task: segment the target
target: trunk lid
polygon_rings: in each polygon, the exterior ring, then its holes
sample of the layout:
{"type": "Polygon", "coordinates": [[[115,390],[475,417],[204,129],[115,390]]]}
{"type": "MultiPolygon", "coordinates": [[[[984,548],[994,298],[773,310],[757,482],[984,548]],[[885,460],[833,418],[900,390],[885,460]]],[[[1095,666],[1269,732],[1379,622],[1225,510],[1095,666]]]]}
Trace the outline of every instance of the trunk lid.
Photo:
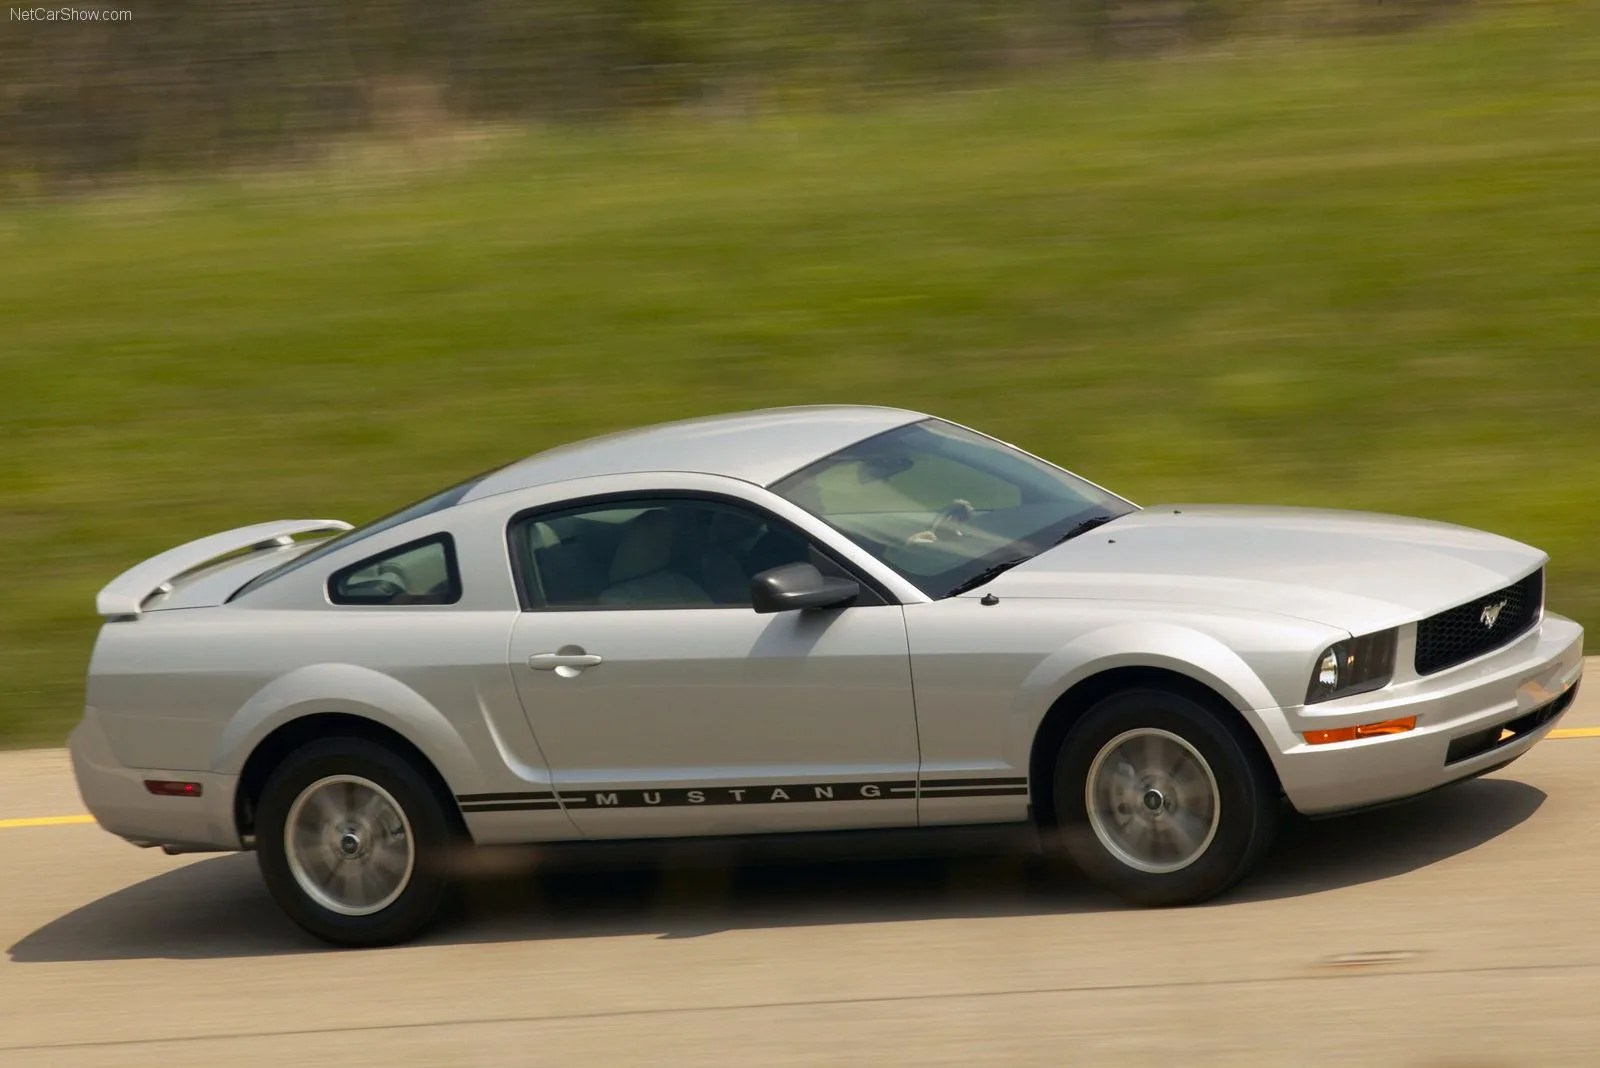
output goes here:
{"type": "Polygon", "coordinates": [[[295,541],[297,536],[338,533],[351,529],[348,523],[334,520],[282,520],[234,529],[188,542],[146,560],[122,573],[97,594],[97,612],[109,619],[130,619],[148,611],[220,604],[239,586],[263,571],[307,550],[312,543],[295,541]]]}

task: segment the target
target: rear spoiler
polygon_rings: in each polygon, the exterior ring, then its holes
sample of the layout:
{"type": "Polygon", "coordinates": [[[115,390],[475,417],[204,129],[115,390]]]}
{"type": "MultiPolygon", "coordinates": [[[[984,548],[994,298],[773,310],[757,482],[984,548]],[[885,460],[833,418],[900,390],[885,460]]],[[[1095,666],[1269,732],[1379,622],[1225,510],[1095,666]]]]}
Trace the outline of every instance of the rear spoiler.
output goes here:
{"type": "Polygon", "coordinates": [[[351,524],[336,520],[280,520],[229,530],[186,543],[150,558],[124,572],[99,591],[96,600],[97,613],[108,618],[138,616],[145,601],[154,594],[170,592],[172,580],[216,559],[245,550],[258,551],[292,544],[296,535],[324,532],[342,532],[351,529],[351,524]]]}

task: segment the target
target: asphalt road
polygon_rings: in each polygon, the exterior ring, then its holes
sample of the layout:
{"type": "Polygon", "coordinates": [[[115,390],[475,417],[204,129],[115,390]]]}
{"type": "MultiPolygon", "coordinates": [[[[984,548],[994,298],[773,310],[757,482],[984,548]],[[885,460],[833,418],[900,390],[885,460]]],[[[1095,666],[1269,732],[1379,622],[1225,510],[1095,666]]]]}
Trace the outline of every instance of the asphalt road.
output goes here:
{"type": "MultiPolygon", "coordinates": [[[[740,864],[688,857],[653,867],[570,861],[528,869],[526,855],[474,884],[462,915],[420,945],[363,952],[324,950],[292,929],[265,896],[250,856],[173,858],[129,847],[91,825],[32,821],[82,812],[61,752],[0,753],[0,1042],[0,1066],[121,1065],[616,1065],[1047,1064],[1234,1068],[1321,1065],[1487,1068],[1600,1064],[1600,806],[1595,805],[1600,733],[1549,739],[1510,769],[1400,807],[1294,829],[1251,881],[1214,905],[1163,912],[1129,911],[1043,863],[1015,856],[740,864]]],[[[1600,728],[1600,679],[1594,679],[1562,728],[1600,728]]]]}

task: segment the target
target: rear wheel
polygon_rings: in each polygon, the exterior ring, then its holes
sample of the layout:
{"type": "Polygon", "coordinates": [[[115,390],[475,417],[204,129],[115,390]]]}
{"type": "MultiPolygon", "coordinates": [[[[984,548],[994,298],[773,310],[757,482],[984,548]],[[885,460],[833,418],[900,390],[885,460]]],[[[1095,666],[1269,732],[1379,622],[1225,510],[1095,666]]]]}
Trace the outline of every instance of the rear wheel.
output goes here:
{"type": "Polygon", "coordinates": [[[333,943],[357,946],[389,944],[414,937],[436,919],[451,888],[443,868],[453,837],[446,810],[426,777],[406,759],[374,742],[352,737],[317,741],[293,753],[268,777],[255,819],[260,869],[275,900],[304,930],[333,943]]]}
{"type": "Polygon", "coordinates": [[[1054,782],[1057,823],[1066,851],[1086,874],[1131,903],[1148,906],[1181,905],[1205,900],[1227,889],[1257,861],[1274,836],[1279,806],[1275,781],[1243,727],[1187,696],[1157,688],[1114,693],[1095,704],[1067,733],[1057,759],[1054,782]]]}

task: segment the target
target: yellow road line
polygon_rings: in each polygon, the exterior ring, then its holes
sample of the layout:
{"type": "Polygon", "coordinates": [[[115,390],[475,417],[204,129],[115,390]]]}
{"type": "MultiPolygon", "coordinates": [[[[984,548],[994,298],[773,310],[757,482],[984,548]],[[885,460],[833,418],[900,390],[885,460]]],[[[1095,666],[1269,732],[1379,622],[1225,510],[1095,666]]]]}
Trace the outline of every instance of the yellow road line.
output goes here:
{"type": "Polygon", "coordinates": [[[95,822],[92,816],[85,814],[75,815],[51,816],[24,818],[0,819],[0,829],[53,826],[81,824],[91,824],[95,822]]]}
{"type": "MultiPolygon", "coordinates": [[[[36,827],[91,824],[95,822],[94,817],[85,814],[0,819],[0,830],[36,827]]],[[[1600,738],[1600,727],[1579,727],[1577,728],[1559,728],[1551,731],[1546,737],[1554,739],[1600,738]]]]}

